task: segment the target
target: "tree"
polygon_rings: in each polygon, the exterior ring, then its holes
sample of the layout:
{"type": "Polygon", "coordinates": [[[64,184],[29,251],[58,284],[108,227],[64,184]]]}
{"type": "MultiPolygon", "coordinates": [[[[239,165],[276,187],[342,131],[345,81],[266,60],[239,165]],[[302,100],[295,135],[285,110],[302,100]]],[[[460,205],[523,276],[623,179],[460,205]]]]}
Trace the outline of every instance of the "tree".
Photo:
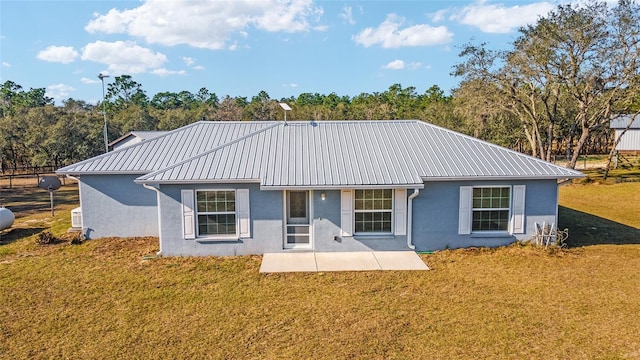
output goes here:
{"type": "Polygon", "coordinates": [[[117,112],[131,105],[137,105],[141,107],[146,107],[149,101],[146,94],[142,89],[142,85],[134,81],[130,75],[124,75],[120,76],[116,76],[113,83],[108,84],[107,91],[105,97],[108,104],[112,108],[112,112],[117,112]]]}
{"type": "Polygon", "coordinates": [[[66,113],[85,113],[91,111],[96,107],[88,103],[83,100],[78,100],[71,98],[66,99],[68,100],[63,100],[63,105],[62,110],[66,113]]]}
{"type": "Polygon", "coordinates": [[[245,108],[245,120],[276,120],[276,112],[279,107],[274,100],[272,100],[266,91],[260,91],[258,95],[254,96],[249,104],[245,108]]]}
{"type": "Polygon", "coordinates": [[[178,94],[171,92],[160,92],[153,96],[150,103],[151,107],[161,110],[177,109],[182,107],[182,102],[178,94]]]}
{"type": "Polygon", "coordinates": [[[0,89],[0,117],[4,118],[6,116],[11,114],[15,112],[15,107],[14,100],[22,90],[22,86],[19,85],[12,81],[5,81],[0,89]]]}
{"type": "Polygon", "coordinates": [[[388,119],[405,119],[413,117],[412,113],[415,108],[417,110],[419,99],[415,91],[415,87],[411,86],[403,89],[401,84],[393,84],[388,90],[381,94],[383,102],[389,106],[389,112],[388,119]]]}
{"type": "Polygon", "coordinates": [[[53,105],[53,99],[45,95],[46,91],[45,88],[31,88],[28,92],[23,91],[21,86],[11,81],[5,81],[0,89],[0,117],[4,117],[8,115],[15,114],[16,110],[23,107],[27,108],[40,107],[48,105],[53,105]]]}
{"type": "Polygon", "coordinates": [[[218,96],[214,93],[210,93],[207,89],[203,87],[198,92],[195,96],[196,97],[194,98],[202,104],[206,104],[213,107],[217,106],[217,105],[219,101],[218,96]]]}
{"type": "Polygon", "coordinates": [[[635,1],[622,0],[612,9],[605,3],[590,3],[582,5],[561,5],[532,25],[522,28],[510,51],[491,51],[482,46],[466,45],[460,55],[467,60],[455,67],[454,74],[464,78],[463,85],[480,82],[495,88],[499,96],[494,97],[492,105],[509,112],[521,121],[523,131],[529,142],[533,155],[549,160],[556,140],[557,125],[563,122],[576,133],[577,141],[570,140],[567,144],[572,154],[567,166],[574,168],[578,158],[594,131],[604,128],[608,125],[614,111],[627,111],[629,98],[637,92],[639,75],[640,9],[635,1]]]}
{"type": "MultiPolygon", "coordinates": [[[[239,104],[243,104],[242,103],[241,99],[236,98],[232,98],[227,95],[223,99],[219,105],[217,110],[214,115],[213,120],[232,121],[238,121],[242,120],[243,107],[239,104]]],[[[244,101],[246,104],[246,99],[244,101]]]]}

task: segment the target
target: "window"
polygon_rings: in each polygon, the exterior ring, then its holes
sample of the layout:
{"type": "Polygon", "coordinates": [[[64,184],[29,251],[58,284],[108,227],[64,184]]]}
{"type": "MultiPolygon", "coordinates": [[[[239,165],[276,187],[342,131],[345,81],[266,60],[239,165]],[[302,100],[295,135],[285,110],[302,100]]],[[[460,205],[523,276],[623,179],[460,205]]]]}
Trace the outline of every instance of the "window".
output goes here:
{"type": "Polygon", "coordinates": [[[511,196],[510,187],[473,187],[472,210],[472,231],[508,231],[509,223],[511,196]]]}
{"type": "Polygon", "coordinates": [[[392,233],[392,218],[393,190],[389,189],[367,189],[365,190],[355,190],[355,205],[354,209],[355,223],[355,233],[392,233]]]}
{"type": "Polygon", "coordinates": [[[196,191],[196,200],[197,222],[198,236],[233,235],[237,235],[236,224],[236,195],[234,190],[218,191],[206,190],[208,191],[196,191]]]}

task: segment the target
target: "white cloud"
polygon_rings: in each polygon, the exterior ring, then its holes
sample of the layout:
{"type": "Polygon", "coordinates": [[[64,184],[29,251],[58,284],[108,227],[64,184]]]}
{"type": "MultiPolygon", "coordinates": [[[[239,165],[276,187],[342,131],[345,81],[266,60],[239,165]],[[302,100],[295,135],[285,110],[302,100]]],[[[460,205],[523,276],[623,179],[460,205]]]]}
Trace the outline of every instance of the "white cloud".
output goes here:
{"type": "Polygon", "coordinates": [[[193,58],[189,57],[183,57],[181,58],[186,65],[189,66],[193,65],[195,62],[195,60],[193,58]]]}
{"type": "Polygon", "coordinates": [[[384,66],[382,68],[394,70],[399,70],[404,69],[405,65],[404,61],[402,60],[397,59],[397,60],[392,61],[384,66]]]}
{"type": "Polygon", "coordinates": [[[298,84],[294,83],[290,83],[288,84],[284,84],[281,86],[286,87],[297,88],[298,86],[298,84]]]}
{"type": "Polygon", "coordinates": [[[480,0],[463,8],[459,13],[451,16],[451,19],[458,21],[463,24],[478,27],[482,32],[489,33],[510,33],[527,24],[535,23],[540,16],[544,16],[556,6],[549,2],[538,2],[520,6],[518,5],[507,7],[502,4],[487,4],[485,0],[480,0]]]}
{"type": "Polygon", "coordinates": [[[422,67],[422,63],[418,62],[413,62],[408,64],[407,63],[407,68],[409,68],[411,70],[416,70],[422,67]]]}
{"type": "Polygon", "coordinates": [[[70,92],[77,90],[70,86],[62,84],[55,84],[47,86],[46,93],[45,95],[60,101],[68,99],[70,92]]]}
{"type": "Polygon", "coordinates": [[[36,58],[44,61],[61,63],[66,64],[73,62],[79,54],[73,47],[61,46],[50,46],[45,49],[40,51],[37,55],[36,58]]]}
{"type": "Polygon", "coordinates": [[[393,48],[413,46],[428,46],[448,43],[452,40],[453,34],[444,26],[435,27],[425,24],[414,25],[405,28],[401,28],[406,19],[395,14],[389,14],[383,23],[376,28],[367,28],[351,38],[357,43],[366,47],[378,44],[385,48],[393,48]]]}
{"type": "Polygon", "coordinates": [[[205,68],[204,66],[198,65],[196,66],[194,66],[193,69],[196,70],[204,70],[205,68]]]}
{"type": "Polygon", "coordinates": [[[390,62],[382,67],[382,68],[392,70],[400,70],[404,69],[415,70],[419,69],[422,65],[420,62],[416,62],[406,63],[402,60],[398,59],[395,60],[390,62]]]}
{"type": "Polygon", "coordinates": [[[291,33],[310,30],[310,26],[307,18],[314,18],[317,22],[323,14],[323,8],[313,7],[313,2],[310,0],[269,1],[261,0],[255,1],[246,1],[253,7],[259,4],[258,8],[260,13],[252,18],[252,22],[257,28],[273,32],[283,31],[291,33]]]}
{"type": "Polygon", "coordinates": [[[431,18],[433,22],[439,22],[443,20],[444,20],[445,16],[448,11],[449,10],[443,9],[445,10],[439,10],[434,13],[431,14],[431,18]]]}
{"type": "Polygon", "coordinates": [[[2,67],[11,67],[11,64],[7,62],[3,61],[2,63],[2,67]]]}
{"type": "Polygon", "coordinates": [[[341,13],[338,15],[343,21],[344,22],[351,25],[355,24],[355,21],[352,14],[352,7],[348,6],[344,6],[341,13]]]}
{"type": "Polygon", "coordinates": [[[161,76],[178,75],[184,75],[186,74],[185,70],[170,70],[163,68],[159,68],[161,69],[155,69],[151,71],[151,73],[157,75],[161,76]]]}
{"type": "Polygon", "coordinates": [[[245,37],[249,26],[271,32],[295,32],[308,31],[313,28],[309,21],[318,21],[323,13],[322,8],[316,7],[311,0],[261,0],[207,1],[182,1],[148,0],[136,8],[121,11],[114,9],[105,14],[94,14],[94,18],[86,25],[85,30],[91,33],[101,32],[110,34],[123,33],[142,38],[149,43],[156,43],[171,46],[183,44],[198,48],[217,49],[224,49],[233,36],[245,37]]]}
{"type": "Polygon", "coordinates": [[[79,80],[83,83],[86,84],[93,84],[100,83],[100,80],[88,78],[87,77],[83,77],[79,80]]]}
{"type": "Polygon", "coordinates": [[[107,65],[110,72],[122,74],[133,74],[142,73],[161,68],[167,60],[166,55],[138,46],[135,42],[129,41],[124,41],[108,42],[99,41],[87,44],[83,49],[82,60],[89,60],[107,65]]]}

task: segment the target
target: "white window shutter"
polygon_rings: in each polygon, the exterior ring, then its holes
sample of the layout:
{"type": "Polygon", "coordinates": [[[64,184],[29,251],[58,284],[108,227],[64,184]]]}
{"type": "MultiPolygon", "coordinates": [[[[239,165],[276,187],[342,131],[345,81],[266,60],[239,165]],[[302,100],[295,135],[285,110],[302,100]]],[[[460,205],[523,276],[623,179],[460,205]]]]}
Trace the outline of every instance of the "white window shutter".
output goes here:
{"type": "Polygon", "coordinates": [[[341,236],[352,236],[353,232],[354,219],[353,218],[353,190],[341,190],[341,236]]]}
{"type": "Polygon", "coordinates": [[[473,187],[469,186],[460,186],[459,212],[459,225],[458,234],[471,234],[472,211],[472,207],[473,187]]]}
{"type": "Polygon", "coordinates": [[[249,189],[238,189],[236,193],[236,205],[239,228],[239,236],[242,238],[247,238],[251,237],[250,226],[250,212],[249,193],[249,189]]]}
{"type": "Polygon", "coordinates": [[[395,214],[394,235],[406,235],[406,229],[407,207],[407,189],[396,189],[394,192],[394,208],[395,214]]]}
{"type": "Polygon", "coordinates": [[[520,234],[525,233],[525,185],[513,185],[512,224],[512,234],[520,234]]]}
{"type": "Polygon", "coordinates": [[[184,239],[195,239],[196,236],[195,231],[194,190],[181,190],[181,194],[183,226],[183,235],[184,239]]]}

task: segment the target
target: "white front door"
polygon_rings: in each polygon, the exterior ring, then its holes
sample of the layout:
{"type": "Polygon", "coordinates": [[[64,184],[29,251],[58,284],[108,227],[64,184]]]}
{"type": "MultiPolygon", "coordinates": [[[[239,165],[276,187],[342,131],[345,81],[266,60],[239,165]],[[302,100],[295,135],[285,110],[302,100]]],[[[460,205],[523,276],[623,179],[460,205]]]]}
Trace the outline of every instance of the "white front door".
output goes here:
{"type": "Polygon", "coordinates": [[[310,191],[285,191],[285,215],[284,248],[312,248],[311,233],[311,222],[310,191]]]}

